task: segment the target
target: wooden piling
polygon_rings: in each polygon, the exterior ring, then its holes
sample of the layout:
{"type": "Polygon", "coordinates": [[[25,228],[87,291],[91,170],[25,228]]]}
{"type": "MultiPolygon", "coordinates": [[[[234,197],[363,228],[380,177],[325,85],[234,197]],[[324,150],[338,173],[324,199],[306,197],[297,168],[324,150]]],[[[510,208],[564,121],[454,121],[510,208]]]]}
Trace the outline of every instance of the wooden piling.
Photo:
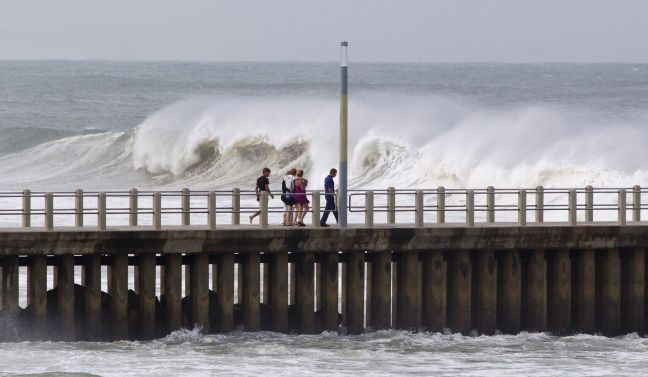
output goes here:
{"type": "Polygon", "coordinates": [[[75,307],[74,267],[74,255],[60,255],[58,258],[58,283],[57,290],[58,312],[58,327],[60,330],[60,339],[65,340],[74,340],[76,336],[75,307]]]}
{"type": "Polygon", "coordinates": [[[112,326],[114,340],[128,339],[128,254],[113,254],[112,259],[112,263],[110,271],[111,277],[110,281],[111,285],[110,289],[112,310],[113,325],[112,326]]]}
{"type": "Polygon", "coordinates": [[[270,284],[269,297],[269,301],[271,308],[272,329],[277,332],[288,333],[288,256],[287,252],[279,252],[272,255],[269,265],[269,278],[270,284]]]}
{"type": "Polygon", "coordinates": [[[491,335],[495,333],[497,322],[497,273],[498,275],[497,263],[495,259],[495,253],[492,251],[484,251],[479,254],[476,282],[476,291],[477,299],[476,318],[475,318],[478,331],[483,334],[491,335]]]}
{"type": "Polygon", "coordinates": [[[510,334],[515,334],[519,333],[521,325],[521,268],[519,251],[515,250],[511,250],[506,252],[502,261],[502,297],[501,328],[502,332],[510,334]]]}
{"type": "Polygon", "coordinates": [[[372,288],[370,297],[371,315],[370,325],[375,329],[389,329],[391,326],[390,315],[391,307],[390,291],[391,275],[391,252],[378,252],[374,254],[374,260],[372,264],[370,280],[372,288]]]}
{"type": "Polygon", "coordinates": [[[445,295],[445,271],[443,256],[443,252],[439,251],[431,251],[424,256],[423,271],[423,285],[422,326],[429,331],[438,332],[442,332],[446,324],[446,315],[447,309],[444,297],[445,295]]]}
{"type": "Polygon", "coordinates": [[[297,322],[297,329],[300,334],[309,334],[314,332],[314,282],[313,278],[314,272],[314,255],[311,253],[298,253],[296,257],[296,300],[297,322]]]}
{"type": "Polygon", "coordinates": [[[338,268],[339,256],[337,252],[328,252],[323,255],[322,268],[322,296],[321,300],[322,322],[322,330],[329,331],[337,330],[339,321],[338,320],[338,268]]]}
{"type": "Polygon", "coordinates": [[[619,249],[610,249],[605,252],[605,259],[603,271],[603,275],[602,320],[601,329],[603,333],[608,336],[614,336],[619,335],[620,331],[621,317],[621,278],[620,280],[621,265],[619,249]]]}
{"type": "Polygon", "coordinates": [[[218,271],[217,276],[218,293],[217,298],[217,311],[218,309],[217,318],[218,322],[216,328],[218,332],[230,332],[233,328],[233,319],[234,267],[234,253],[222,253],[218,255],[217,267],[218,271]]]}
{"type": "Polygon", "coordinates": [[[541,332],[547,330],[547,264],[545,258],[545,254],[544,250],[537,249],[531,251],[528,263],[528,272],[526,292],[527,298],[527,327],[529,331],[541,332]]]}
{"type": "Polygon", "coordinates": [[[19,264],[17,255],[5,255],[2,259],[3,263],[2,274],[2,309],[6,312],[14,314],[18,312],[19,308],[18,300],[19,274],[19,264]]]}
{"type": "Polygon", "coordinates": [[[346,277],[347,283],[346,287],[347,291],[347,318],[346,323],[349,334],[361,334],[364,330],[364,253],[360,252],[352,252],[348,254],[347,267],[347,273],[346,277]]]}
{"type": "Polygon", "coordinates": [[[625,319],[626,327],[625,331],[630,332],[636,332],[643,335],[645,331],[645,282],[645,251],[641,248],[635,248],[630,251],[627,267],[627,273],[624,277],[627,283],[625,284],[626,290],[625,295],[627,299],[627,303],[625,319]]]}
{"type": "Polygon", "coordinates": [[[449,268],[449,274],[448,278],[449,282],[449,304],[448,308],[450,325],[452,329],[465,335],[469,334],[471,327],[471,270],[470,253],[465,250],[453,251],[449,268]]]}
{"type": "Polygon", "coordinates": [[[582,333],[593,334],[596,330],[596,270],[595,251],[591,249],[580,250],[580,256],[578,262],[578,282],[577,293],[576,324],[577,330],[582,333]]]}
{"type": "Polygon", "coordinates": [[[155,290],[156,274],[156,254],[143,254],[139,256],[139,274],[138,278],[139,282],[138,303],[139,315],[140,325],[139,323],[140,338],[145,339],[151,339],[155,337],[156,333],[156,294],[155,290]]]}
{"type": "Polygon", "coordinates": [[[99,338],[103,333],[101,314],[101,254],[84,255],[83,276],[82,282],[84,286],[85,296],[85,313],[87,322],[86,335],[86,339],[90,340],[99,338]]]}
{"type": "Polygon", "coordinates": [[[418,314],[422,308],[419,300],[418,283],[418,253],[411,251],[399,253],[398,268],[399,268],[398,275],[399,279],[398,286],[398,315],[397,328],[411,331],[415,331],[419,328],[418,319],[418,314]]]}
{"type": "Polygon", "coordinates": [[[565,334],[569,332],[571,328],[571,263],[569,250],[562,249],[555,251],[552,263],[552,287],[550,320],[550,330],[557,334],[565,334]]]}
{"type": "Polygon", "coordinates": [[[208,287],[209,281],[208,273],[209,261],[209,254],[204,253],[196,253],[191,255],[190,280],[190,287],[192,307],[192,316],[194,325],[198,326],[203,333],[208,333],[210,329],[209,324],[209,291],[208,287]]]}
{"type": "Polygon", "coordinates": [[[244,326],[246,331],[259,331],[261,327],[260,324],[260,254],[258,253],[252,252],[244,254],[244,267],[243,271],[244,281],[243,314],[244,318],[244,326]]]}
{"type": "Polygon", "coordinates": [[[164,305],[165,319],[167,332],[171,332],[180,329],[182,326],[181,291],[182,254],[166,254],[164,257],[164,264],[163,268],[164,272],[162,282],[164,286],[163,307],[164,305]]]}
{"type": "Polygon", "coordinates": [[[45,255],[37,255],[29,258],[28,277],[28,301],[31,308],[31,313],[35,330],[40,331],[45,330],[44,323],[47,312],[47,263],[45,255]]]}

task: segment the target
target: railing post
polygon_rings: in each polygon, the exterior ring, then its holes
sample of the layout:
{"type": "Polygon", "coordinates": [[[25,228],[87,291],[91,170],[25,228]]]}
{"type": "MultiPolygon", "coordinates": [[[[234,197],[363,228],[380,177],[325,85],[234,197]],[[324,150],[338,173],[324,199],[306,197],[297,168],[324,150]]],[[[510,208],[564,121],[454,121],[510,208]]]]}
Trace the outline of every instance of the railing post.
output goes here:
{"type": "Polygon", "coordinates": [[[160,230],[161,228],[161,193],[157,191],[153,193],[153,219],[152,223],[155,230],[160,230]]]}
{"type": "Polygon", "coordinates": [[[24,189],[22,195],[22,227],[31,227],[31,191],[28,189],[24,189]]]}
{"type": "Polygon", "coordinates": [[[209,191],[208,194],[207,207],[208,205],[208,228],[211,229],[215,229],[216,227],[216,193],[213,191],[209,191]]]}
{"type": "Polygon", "coordinates": [[[522,189],[518,191],[518,222],[520,226],[526,226],[527,224],[527,218],[526,214],[527,210],[527,194],[526,190],[522,189]]]}
{"type": "Polygon", "coordinates": [[[585,189],[585,221],[588,222],[593,222],[593,207],[594,209],[593,200],[593,188],[591,185],[587,185],[585,189]]]}
{"type": "Polygon", "coordinates": [[[618,195],[618,219],[619,225],[626,225],[626,210],[627,206],[626,197],[626,189],[620,189],[618,195]]]}
{"type": "Polygon", "coordinates": [[[538,223],[542,223],[544,220],[544,190],[543,186],[537,186],[535,192],[535,222],[538,223]]]}
{"type": "Polygon", "coordinates": [[[389,187],[387,193],[387,223],[390,224],[395,224],[396,205],[396,201],[395,188],[393,187],[389,187]]]}
{"type": "Polygon", "coordinates": [[[489,223],[494,223],[495,221],[495,190],[493,186],[488,186],[487,189],[487,198],[486,196],[487,202],[487,213],[486,222],[489,223]]]}
{"type": "Polygon", "coordinates": [[[53,228],[53,218],[54,212],[53,197],[53,193],[46,193],[45,196],[45,217],[44,222],[46,231],[47,230],[52,230],[53,228]]]}
{"type": "Polygon", "coordinates": [[[633,221],[637,222],[641,221],[641,188],[639,185],[635,185],[634,187],[633,185],[633,215],[632,217],[633,221]]]}
{"type": "Polygon", "coordinates": [[[260,224],[262,228],[267,228],[268,226],[268,195],[267,191],[262,191],[260,197],[260,224]]]}
{"type": "Polygon", "coordinates": [[[97,205],[98,211],[98,215],[97,224],[99,230],[105,230],[106,228],[106,192],[102,192],[98,194],[97,205]]]}
{"type": "Polygon", "coordinates": [[[424,225],[424,195],[423,190],[417,190],[415,196],[415,226],[418,227],[423,227],[424,225]]]}
{"type": "Polygon", "coordinates": [[[437,224],[441,224],[445,223],[445,189],[442,185],[437,188],[437,224]]]}
{"type": "Polygon", "coordinates": [[[366,192],[365,197],[365,226],[370,228],[374,226],[374,192],[370,190],[366,192]]]}
{"type": "MultiPolygon", "coordinates": [[[[312,210],[312,221],[313,227],[320,227],[320,195],[321,195],[319,190],[315,190],[313,191],[312,192],[312,204],[311,202],[312,210]]],[[[290,222],[293,219],[289,219],[290,222]]]]}
{"type": "Polygon", "coordinates": [[[84,194],[82,189],[76,189],[75,192],[75,227],[84,227],[84,194]]]}
{"type": "Polygon", "coordinates": [[[235,187],[232,191],[232,212],[231,216],[232,220],[232,225],[239,225],[240,223],[240,189],[235,187]]]}
{"type": "Polygon", "coordinates": [[[187,187],[182,189],[181,199],[182,217],[181,216],[182,224],[182,225],[186,226],[190,225],[190,210],[191,212],[190,203],[190,191],[187,187]]]}
{"type": "Polygon", "coordinates": [[[466,195],[466,225],[471,227],[474,226],[474,190],[467,190],[466,195]]]}
{"type": "Polygon", "coordinates": [[[575,189],[570,189],[568,193],[568,221],[570,225],[576,225],[577,223],[577,193],[575,189]]]}
{"type": "Polygon", "coordinates": [[[129,193],[129,226],[138,226],[138,211],[139,207],[138,200],[138,191],[136,188],[132,188],[129,193]]]}

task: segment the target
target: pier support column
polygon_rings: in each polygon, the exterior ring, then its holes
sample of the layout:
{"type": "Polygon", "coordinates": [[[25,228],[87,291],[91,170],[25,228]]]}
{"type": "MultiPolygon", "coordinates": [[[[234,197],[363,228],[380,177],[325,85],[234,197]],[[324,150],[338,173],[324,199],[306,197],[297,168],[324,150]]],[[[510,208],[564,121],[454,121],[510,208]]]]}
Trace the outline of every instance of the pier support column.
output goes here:
{"type": "Polygon", "coordinates": [[[28,277],[28,299],[31,310],[32,318],[34,322],[33,326],[37,333],[36,335],[40,338],[41,334],[45,329],[45,322],[47,311],[47,263],[45,255],[37,255],[29,258],[28,277]]]}
{"type": "Polygon", "coordinates": [[[371,270],[371,294],[370,298],[371,314],[371,320],[370,325],[375,329],[389,329],[391,326],[390,316],[391,294],[390,288],[391,284],[391,252],[378,252],[374,254],[374,261],[371,270]]]}
{"type": "Polygon", "coordinates": [[[556,251],[552,262],[552,276],[551,315],[550,330],[555,333],[560,334],[565,334],[569,332],[571,328],[571,263],[569,250],[562,249],[556,251]]]}
{"type": "Polygon", "coordinates": [[[592,334],[596,332],[596,270],[595,251],[591,249],[581,250],[578,265],[579,272],[577,294],[577,309],[576,307],[577,317],[576,323],[578,332],[592,334]]]}
{"type": "Polygon", "coordinates": [[[271,255],[271,260],[269,264],[269,279],[270,283],[269,300],[271,308],[272,327],[275,332],[287,333],[289,329],[288,326],[288,254],[284,250],[271,255]]]}
{"type": "Polygon", "coordinates": [[[626,329],[627,332],[636,332],[639,334],[644,334],[645,330],[645,253],[644,249],[638,248],[630,251],[626,280],[627,282],[626,287],[627,307],[625,311],[627,313],[625,317],[626,329]]]}
{"type": "Polygon", "coordinates": [[[446,314],[447,310],[445,298],[446,285],[445,282],[445,269],[442,251],[432,251],[424,256],[423,273],[423,303],[422,324],[428,331],[437,332],[442,332],[446,324],[446,314]]]}
{"type": "Polygon", "coordinates": [[[547,265],[545,257],[545,251],[540,249],[531,251],[528,263],[527,297],[527,322],[528,330],[534,332],[541,332],[547,330],[547,265]]]}
{"type": "Polygon", "coordinates": [[[208,290],[209,280],[208,272],[209,264],[209,254],[203,253],[191,254],[190,279],[190,287],[192,302],[192,313],[193,323],[201,328],[202,333],[208,333],[210,329],[209,326],[209,288],[208,290]]]}
{"type": "Polygon", "coordinates": [[[349,252],[348,254],[346,283],[347,295],[347,318],[346,322],[349,334],[361,334],[364,330],[364,252],[349,252]]]}
{"type": "Polygon", "coordinates": [[[309,334],[314,332],[314,282],[313,278],[314,272],[314,257],[312,253],[297,253],[296,258],[296,299],[297,321],[297,328],[299,333],[304,334],[309,334]]]}
{"type": "Polygon", "coordinates": [[[101,314],[101,254],[88,255],[83,257],[84,262],[83,269],[83,283],[85,290],[85,313],[87,321],[86,338],[89,340],[96,340],[102,337],[103,332],[101,314]]]}
{"type": "Polygon", "coordinates": [[[615,336],[620,334],[621,309],[621,278],[620,280],[621,265],[619,249],[611,249],[606,251],[603,272],[602,320],[602,324],[601,329],[603,333],[608,336],[615,336]]]}
{"type": "Polygon", "coordinates": [[[244,254],[244,266],[243,270],[244,280],[244,287],[243,308],[245,331],[260,331],[260,254],[256,252],[252,252],[244,254]]]}
{"type": "Polygon", "coordinates": [[[216,327],[218,332],[228,332],[233,330],[233,306],[234,284],[234,253],[223,253],[218,255],[217,266],[218,271],[217,276],[218,293],[217,298],[217,309],[218,311],[217,316],[218,322],[216,327]]]}
{"type": "Polygon", "coordinates": [[[110,289],[112,310],[113,326],[113,340],[120,340],[128,338],[128,254],[113,254],[112,259],[112,263],[110,271],[111,277],[110,281],[111,285],[110,289]]]}
{"type": "Polygon", "coordinates": [[[162,282],[164,286],[164,293],[162,297],[163,304],[165,315],[166,326],[167,332],[172,332],[181,328],[182,324],[181,293],[181,288],[182,254],[166,254],[164,257],[164,264],[163,268],[164,272],[162,282]]]}
{"type": "Polygon", "coordinates": [[[492,335],[496,332],[497,320],[497,263],[495,259],[495,255],[493,251],[484,251],[479,254],[476,282],[477,306],[476,311],[477,317],[476,319],[478,331],[483,334],[492,335]]]}
{"type": "Polygon", "coordinates": [[[59,315],[58,318],[58,323],[61,333],[61,340],[73,340],[76,338],[75,305],[74,270],[74,255],[60,255],[58,258],[58,278],[57,295],[59,315]]]}
{"type": "Polygon", "coordinates": [[[453,331],[460,332],[465,335],[469,334],[471,327],[471,270],[470,253],[464,249],[452,252],[449,271],[449,315],[450,325],[453,331]]]}
{"type": "Polygon", "coordinates": [[[400,252],[398,263],[398,279],[399,277],[397,297],[398,295],[398,315],[397,328],[405,330],[414,331],[418,330],[418,317],[421,307],[419,298],[418,285],[419,270],[418,269],[418,254],[412,250],[405,252],[400,252]]]}
{"type": "Polygon", "coordinates": [[[336,252],[328,252],[323,255],[324,258],[322,262],[322,296],[321,300],[322,320],[322,330],[327,331],[334,331],[338,329],[339,320],[338,319],[338,274],[339,254],[336,252]]]}
{"type": "Polygon", "coordinates": [[[140,336],[143,339],[151,339],[155,337],[156,333],[156,310],[155,312],[156,300],[155,284],[156,280],[156,254],[141,254],[139,257],[138,275],[139,283],[139,298],[138,302],[139,306],[139,316],[140,326],[139,324],[140,336]]]}
{"type": "Polygon", "coordinates": [[[506,252],[505,256],[502,262],[503,271],[502,272],[503,277],[502,296],[502,301],[501,326],[502,332],[510,334],[515,334],[519,333],[521,325],[521,270],[519,250],[511,250],[506,252]]]}
{"type": "Polygon", "coordinates": [[[2,257],[2,309],[7,312],[13,314],[17,313],[19,309],[18,298],[19,267],[18,256],[12,255],[8,255],[2,257]]]}

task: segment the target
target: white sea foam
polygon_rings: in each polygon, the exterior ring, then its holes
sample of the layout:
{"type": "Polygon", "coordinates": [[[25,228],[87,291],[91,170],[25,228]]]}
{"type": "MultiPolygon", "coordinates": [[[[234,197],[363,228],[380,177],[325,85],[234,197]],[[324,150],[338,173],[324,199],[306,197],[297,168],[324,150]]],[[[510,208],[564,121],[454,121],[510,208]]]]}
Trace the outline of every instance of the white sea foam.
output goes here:
{"type": "MultiPolygon", "coordinates": [[[[434,98],[399,98],[358,99],[351,102],[350,123],[350,181],[353,188],[383,188],[394,185],[398,188],[466,187],[481,188],[491,185],[498,187],[546,187],[629,186],[645,182],[648,175],[643,163],[648,157],[648,150],[643,145],[647,130],[636,124],[608,124],[604,122],[576,120],[556,109],[538,106],[496,111],[434,98]]],[[[112,132],[68,137],[52,141],[18,152],[0,157],[0,173],[6,188],[23,188],[27,183],[49,189],[83,187],[97,188],[160,187],[217,187],[250,186],[262,167],[269,166],[277,175],[293,166],[306,167],[308,177],[324,177],[338,159],[337,103],[316,98],[294,98],[221,97],[190,99],[173,104],[151,115],[130,133],[112,132]]]]}

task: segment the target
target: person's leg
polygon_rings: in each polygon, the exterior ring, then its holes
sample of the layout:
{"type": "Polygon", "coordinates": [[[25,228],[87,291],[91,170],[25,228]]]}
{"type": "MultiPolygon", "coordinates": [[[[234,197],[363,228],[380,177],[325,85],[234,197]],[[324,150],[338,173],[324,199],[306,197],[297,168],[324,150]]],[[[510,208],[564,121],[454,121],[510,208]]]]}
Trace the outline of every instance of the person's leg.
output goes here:
{"type": "Polygon", "coordinates": [[[310,208],[309,207],[309,203],[305,203],[304,206],[304,208],[302,214],[302,223],[304,223],[304,219],[310,208]]]}
{"type": "Polygon", "coordinates": [[[289,206],[287,205],[285,205],[285,211],[282,218],[283,218],[283,224],[284,226],[287,225],[289,209],[289,206]]]}
{"type": "Polygon", "coordinates": [[[302,203],[298,203],[297,205],[296,203],[296,208],[295,223],[299,223],[301,220],[303,208],[303,204],[302,203]]]}
{"type": "Polygon", "coordinates": [[[330,196],[331,195],[326,195],[325,197],[326,201],[325,210],[323,215],[320,221],[320,224],[325,224],[332,209],[334,209],[334,202],[330,196]]]}

